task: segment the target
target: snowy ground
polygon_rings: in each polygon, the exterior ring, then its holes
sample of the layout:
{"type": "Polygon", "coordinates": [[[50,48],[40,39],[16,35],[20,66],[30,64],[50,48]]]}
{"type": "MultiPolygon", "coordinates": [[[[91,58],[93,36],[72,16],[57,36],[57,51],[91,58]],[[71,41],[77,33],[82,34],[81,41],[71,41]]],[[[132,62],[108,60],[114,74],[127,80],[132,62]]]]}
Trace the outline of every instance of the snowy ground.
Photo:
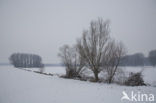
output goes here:
{"type": "MultiPolygon", "coordinates": [[[[156,87],[151,86],[129,87],[112,84],[111,85],[102,83],[94,83],[75,80],[59,78],[56,76],[48,76],[22,70],[9,66],[1,66],[0,69],[0,103],[132,103],[132,101],[125,100],[123,101],[120,100],[122,96],[122,91],[125,91],[129,94],[131,91],[150,94],[150,93],[156,95],[156,87]]],[[[156,68],[146,67],[143,72],[144,77],[148,83],[152,83],[156,81],[156,68]]],[[[45,72],[57,74],[64,74],[65,72],[63,67],[46,67],[45,72]]],[[[126,71],[139,71],[142,69],[141,67],[137,69],[133,67],[134,68],[130,67],[129,68],[125,68],[126,71]]],[[[144,102],[138,102],[141,103],[146,103],[144,102]]]]}

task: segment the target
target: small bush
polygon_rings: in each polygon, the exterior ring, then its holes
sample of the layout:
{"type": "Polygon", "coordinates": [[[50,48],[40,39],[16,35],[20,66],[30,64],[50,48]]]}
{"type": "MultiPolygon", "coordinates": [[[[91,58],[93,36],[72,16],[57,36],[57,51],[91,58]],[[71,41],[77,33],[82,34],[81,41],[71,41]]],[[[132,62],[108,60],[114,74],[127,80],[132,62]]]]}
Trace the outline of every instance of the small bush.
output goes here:
{"type": "Polygon", "coordinates": [[[130,73],[130,77],[129,75],[127,82],[126,80],[125,85],[132,86],[139,86],[146,85],[144,82],[143,78],[142,77],[142,73],[140,72],[136,73],[130,73]]]}
{"type": "Polygon", "coordinates": [[[76,69],[66,69],[66,78],[81,78],[80,73],[81,72],[76,71],[76,69]]]}

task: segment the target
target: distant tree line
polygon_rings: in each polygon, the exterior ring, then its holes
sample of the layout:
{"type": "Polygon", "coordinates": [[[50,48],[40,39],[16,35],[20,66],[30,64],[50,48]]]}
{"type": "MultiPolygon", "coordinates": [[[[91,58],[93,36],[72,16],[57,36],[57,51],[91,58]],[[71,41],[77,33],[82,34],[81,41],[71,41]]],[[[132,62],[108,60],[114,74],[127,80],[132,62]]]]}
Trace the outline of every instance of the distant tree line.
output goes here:
{"type": "Polygon", "coordinates": [[[39,55],[33,54],[19,53],[13,53],[9,58],[11,64],[15,66],[13,67],[22,68],[31,68],[35,67],[39,68],[43,68],[44,66],[42,63],[42,59],[39,55]]]}
{"type": "Polygon", "coordinates": [[[152,66],[150,65],[155,66],[156,66],[156,50],[152,50],[151,52],[150,50],[148,57],[145,57],[144,54],[140,53],[136,53],[132,55],[127,55],[121,58],[120,65],[121,66],[152,66]]]}
{"type": "Polygon", "coordinates": [[[148,56],[150,63],[154,66],[156,66],[156,50],[153,50],[149,52],[149,58],[148,56]]]}

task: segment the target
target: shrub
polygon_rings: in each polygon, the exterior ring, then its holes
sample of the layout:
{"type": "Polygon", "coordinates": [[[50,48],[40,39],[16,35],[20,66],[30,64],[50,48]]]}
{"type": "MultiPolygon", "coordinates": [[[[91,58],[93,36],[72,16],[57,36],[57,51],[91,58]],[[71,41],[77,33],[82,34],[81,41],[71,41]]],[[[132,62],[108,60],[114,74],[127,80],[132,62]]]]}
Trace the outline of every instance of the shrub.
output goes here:
{"type": "Polygon", "coordinates": [[[144,82],[143,78],[142,77],[142,73],[140,72],[136,73],[130,73],[130,75],[125,83],[125,85],[132,86],[139,86],[146,85],[144,82]]]}
{"type": "Polygon", "coordinates": [[[67,68],[66,71],[66,77],[69,78],[81,78],[80,74],[77,70],[76,72],[76,69],[71,69],[67,68]]]}
{"type": "Polygon", "coordinates": [[[82,59],[83,59],[79,54],[77,48],[78,47],[73,46],[75,47],[69,47],[68,45],[64,45],[64,46],[60,48],[60,50],[59,54],[58,54],[62,61],[62,62],[64,65],[66,69],[66,75],[61,77],[70,78],[81,78],[81,75],[80,77],[82,70],[83,72],[84,62],[82,59]]]}

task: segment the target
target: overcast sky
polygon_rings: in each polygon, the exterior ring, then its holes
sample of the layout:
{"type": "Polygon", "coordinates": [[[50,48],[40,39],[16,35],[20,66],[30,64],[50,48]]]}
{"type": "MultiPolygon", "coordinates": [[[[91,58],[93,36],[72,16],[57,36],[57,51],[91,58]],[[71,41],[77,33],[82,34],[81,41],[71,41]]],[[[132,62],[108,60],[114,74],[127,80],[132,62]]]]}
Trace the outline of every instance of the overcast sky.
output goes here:
{"type": "Polygon", "coordinates": [[[105,20],[109,19],[111,22],[111,36],[116,39],[122,41],[125,45],[128,51],[128,54],[139,52],[143,52],[146,56],[151,49],[156,49],[156,0],[113,0],[115,1],[107,0],[0,0],[0,62],[9,62],[8,58],[12,53],[17,52],[32,53],[39,54],[43,59],[43,63],[59,63],[60,61],[57,55],[60,47],[65,44],[73,45],[76,41],[76,37],[77,38],[81,37],[83,29],[88,29],[90,21],[98,18],[99,16],[105,20]]]}

